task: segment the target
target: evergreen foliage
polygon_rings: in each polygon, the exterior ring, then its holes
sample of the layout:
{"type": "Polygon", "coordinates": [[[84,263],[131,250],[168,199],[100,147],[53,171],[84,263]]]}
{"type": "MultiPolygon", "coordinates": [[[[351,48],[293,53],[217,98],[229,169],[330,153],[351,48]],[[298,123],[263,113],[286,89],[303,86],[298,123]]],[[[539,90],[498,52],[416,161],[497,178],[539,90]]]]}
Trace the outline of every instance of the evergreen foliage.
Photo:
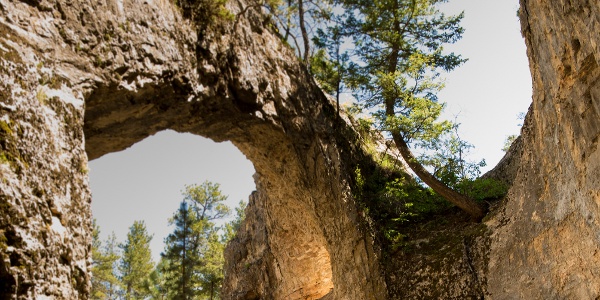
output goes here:
{"type": "Polygon", "coordinates": [[[224,250],[229,237],[234,234],[236,224],[225,224],[225,234],[220,235],[221,227],[216,226],[215,221],[227,217],[230,213],[230,209],[223,202],[228,198],[221,193],[218,185],[207,181],[199,185],[189,185],[185,187],[183,194],[184,198],[179,209],[170,221],[171,225],[175,226],[174,231],[165,240],[165,251],[162,256],[164,262],[160,271],[164,279],[164,283],[170,299],[220,299],[220,290],[223,279],[224,250]]]}
{"type": "Polygon", "coordinates": [[[184,201],[190,202],[191,207],[195,212],[199,220],[213,221],[217,219],[221,219],[229,215],[231,209],[223,203],[227,199],[227,195],[222,195],[219,184],[206,181],[201,184],[186,185],[183,195],[184,195],[184,201]]]}
{"type": "Polygon", "coordinates": [[[150,299],[163,300],[170,299],[166,280],[165,272],[168,268],[169,261],[166,258],[162,257],[158,263],[155,268],[150,274],[149,279],[147,282],[147,290],[149,291],[150,299]]]}
{"type": "Polygon", "coordinates": [[[225,6],[228,0],[175,0],[175,5],[181,8],[183,16],[191,19],[196,22],[199,27],[204,28],[217,20],[232,20],[233,16],[229,10],[225,6]]]}
{"type": "Polygon", "coordinates": [[[321,46],[328,51],[329,58],[340,55],[339,46],[344,37],[351,38],[353,42],[350,50],[354,63],[348,63],[346,67],[338,66],[338,74],[345,78],[336,82],[342,82],[355,92],[355,96],[375,118],[377,127],[387,133],[406,162],[419,178],[437,193],[470,214],[476,219],[482,218],[485,213],[484,208],[470,198],[458,192],[436,175],[454,176],[442,170],[436,174],[430,173],[419,158],[413,154],[409,146],[427,149],[440,149],[444,146],[439,144],[442,137],[452,131],[454,126],[451,122],[438,120],[444,105],[438,101],[437,94],[444,86],[441,76],[443,72],[451,71],[466,61],[459,55],[444,52],[444,45],[453,43],[461,38],[463,30],[460,24],[463,14],[455,16],[447,16],[438,11],[436,5],[446,1],[440,0],[340,0],[336,3],[344,8],[341,22],[328,29],[329,34],[321,34],[321,46]]]}
{"type": "Polygon", "coordinates": [[[227,244],[231,240],[235,237],[242,223],[245,218],[245,210],[247,206],[247,202],[240,200],[237,207],[235,209],[236,214],[234,220],[231,221],[225,224],[224,228],[224,232],[222,237],[223,243],[227,244]]]}
{"type": "Polygon", "coordinates": [[[91,299],[221,299],[220,292],[223,279],[224,251],[227,244],[236,234],[244,218],[246,205],[244,201],[239,201],[239,206],[235,208],[236,215],[234,219],[220,227],[214,223],[230,215],[230,208],[223,203],[227,198],[219,189],[219,184],[205,182],[199,185],[186,185],[183,194],[184,198],[179,208],[168,222],[176,228],[165,240],[165,250],[156,266],[153,265],[149,244],[153,237],[147,233],[144,221],[136,221],[129,229],[126,242],[118,245],[114,232],[104,244],[99,237],[100,232],[99,227],[94,221],[92,252],[92,282],[91,299]],[[121,248],[122,256],[118,255],[121,248]]]}
{"type": "Polygon", "coordinates": [[[144,221],[135,221],[129,229],[126,242],[120,245],[122,252],[121,260],[119,266],[119,270],[121,275],[120,279],[124,289],[125,299],[144,299],[150,295],[147,282],[154,267],[151,256],[150,243],[152,236],[147,233],[146,227],[144,221]]]}
{"type": "Polygon", "coordinates": [[[95,220],[93,222],[92,260],[92,285],[90,295],[91,299],[116,299],[119,293],[120,282],[116,274],[116,264],[120,257],[119,256],[117,246],[116,237],[114,233],[111,234],[105,244],[103,246],[100,237],[100,229],[95,220]]]}
{"type": "Polygon", "coordinates": [[[214,228],[207,233],[207,241],[202,253],[202,264],[198,271],[200,278],[200,294],[206,298],[211,299],[221,299],[220,294],[221,286],[224,278],[223,267],[225,262],[223,254],[225,249],[226,243],[223,242],[215,228],[214,228]]]}
{"type": "Polygon", "coordinates": [[[460,183],[466,181],[476,179],[480,174],[480,168],[486,165],[485,160],[475,162],[467,160],[468,155],[473,146],[469,143],[463,140],[458,136],[457,125],[453,125],[454,130],[445,133],[426,143],[421,143],[426,150],[419,156],[419,161],[430,168],[434,176],[442,182],[452,188],[456,190],[460,183]]]}
{"type": "Polygon", "coordinates": [[[186,201],[182,201],[179,209],[168,223],[175,226],[174,231],[165,240],[165,251],[162,255],[162,260],[170,262],[163,266],[164,270],[165,282],[167,289],[171,292],[170,296],[174,299],[192,299],[195,295],[194,288],[197,284],[198,280],[194,273],[194,269],[200,265],[198,254],[199,241],[201,234],[198,230],[198,220],[194,212],[188,205],[186,201]]]}
{"type": "Polygon", "coordinates": [[[342,32],[343,28],[340,24],[341,20],[337,18],[331,22],[335,25],[327,27],[326,30],[318,29],[316,35],[313,39],[315,45],[318,49],[311,59],[311,71],[314,75],[315,79],[320,83],[324,91],[335,96],[336,100],[336,106],[338,118],[340,111],[340,96],[344,88],[344,80],[348,75],[350,69],[357,67],[350,61],[350,57],[347,51],[342,50],[343,40],[344,36],[342,32]]]}

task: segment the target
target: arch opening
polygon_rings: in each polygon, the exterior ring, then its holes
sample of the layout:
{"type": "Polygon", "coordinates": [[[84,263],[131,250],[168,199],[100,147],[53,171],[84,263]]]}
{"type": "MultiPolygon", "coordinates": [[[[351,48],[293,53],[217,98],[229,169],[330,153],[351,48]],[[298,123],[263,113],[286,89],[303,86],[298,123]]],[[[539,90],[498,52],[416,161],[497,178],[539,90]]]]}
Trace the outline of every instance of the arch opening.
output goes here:
{"type": "MultiPolygon", "coordinates": [[[[112,91],[100,89],[86,100],[85,125],[86,151],[90,157],[92,169],[97,168],[116,152],[133,147],[118,154],[134,159],[136,153],[126,154],[131,151],[142,153],[136,148],[145,147],[153,160],[160,159],[161,151],[165,161],[170,156],[187,151],[186,149],[176,149],[179,145],[161,137],[167,135],[184,136],[188,139],[199,139],[208,144],[216,144],[205,137],[221,141],[231,139],[233,144],[226,151],[242,152],[255,168],[254,179],[257,191],[252,193],[247,211],[254,219],[245,223],[230,247],[232,254],[226,255],[231,261],[226,262],[226,276],[237,276],[231,272],[255,272],[254,276],[244,275],[244,281],[225,285],[226,292],[238,298],[246,298],[250,295],[257,295],[262,298],[272,296],[278,299],[319,299],[331,293],[333,289],[332,267],[327,241],[311,202],[315,196],[311,188],[306,186],[301,162],[294,158],[293,147],[285,135],[262,124],[252,124],[245,126],[238,125],[239,116],[229,114],[229,119],[222,113],[218,119],[208,115],[207,120],[188,113],[188,120],[182,118],[181,111],[189,110],[198,112],[199,108],[192,103],[188,108],[161,106],[161,102],[167,102],[161,93],[153,95],[147,92],[116,94],[112,91]],[[163,131],[164,127],[172,128],[185,134],[178,134],[171,130],[163,131]],[[108,102],[106,95],[118,100],[108,102]],[[123,105],[122,98],[127,98],[128,105],[123,105]],[[109,108],[105,106],[107,102],[111,104],[109,108]],[[173,108],[180,113],[172,113],[173,108]]],[[[222,147],[217,159],[226,160],[231,158],[222,147]]],[[[124,167],[117,159],[109,169],[124,167]]],[[[153,254],[160,246],[162,241],[154,241],[153,254]]],[[[95,175],[90,173],[91,187],[95,188],[95,175]]],[[[130,208],[121,210],[127,214],[138,215],[130,208]]],[[[171,208],[167,210],[170,217],[176,207],[171,204],[171,208]]],[[[150,163],[135,159],[134,164],[145,164],[150,163]]],[[[165,90],[164,88],[148,87],[148,90],[165,90]]],[[[181,166],[193,172],[193,166],[181,166]]],[[[137,176],[126,172],[125,177],[137,176]]],[[[172,203],[173,199],[164,199],[165,202],[172,203]]],[[[166,222],[165,217],[160,217],[160,222],[166,222]]],[[[156,163],[155,169],[165,162],[156,163]]],[[[156,217],[149,217],[148,224],[156,217]]],[[[180,182],[181,186],[185,184],[194,182],[180,182]]],[[[94,197],[93,201],[103,201],[94,197]]],[[[119,202],[120,208],[126,204],[119,202]]],[[[232,167],[228,173],[235,172],[232,167]]]]}
{"type": "MultiPolygon", "coordinates": [[[[225,289],[229,298],[248,298],[256,294],[259,298],[300,299],[317,299],[329,294],[334,298],[363,299],[385,299],[385,283],[371,237],[363,230],[351,190],[352,170],[359,159],[355,145],[339,147],[335,133],[333,108],[304,66],[298,63],[292,51],[284,46],[279,36],[265,26],[265,18],[260,9],[244,9],[244,2],[230,2],[227,8],[240,17],[234,22],[215,22],[199,25],[181,15],[181,9],[170,2],[145,2],[141,6],[135,2],[123,4],[123,9],[111,12],[110,19],[117,15],[132,30],[116,31],[108,43],[111,49],[121,49],[106,63],[95,64],[88,81],[83,81],[85,149],[90,160],[106,154],[124,149],[149,136],[167,129],[209,138],[217,142],[230,141],[254,164],[257,193],[250,203],[250,208],[254,207],[257,222],[246,227],[248,235],[237,245],[240,250],[231,269],[242,268],[248,263],[258,275],[226,279],[225,289]]],[[[103,53],[93,53],[85,61],[103,58],[103,53]]]]}
{"type": "Polygon", "coordinates": [[[219,184],[223,194],[228,196],[226,203],[232,209],[237,206],[240,200],[247,202],[248,196],[256,188],[252,179],[254,169],[250,162],[230,143],[216,143],[207,139],[189,134],[180,134],[169,130],[160,132],[137,143],[126,150],[106,155],[89,162],[89,175],[92,194],[92,213],[101,231],[101,236],[104,240],[110,232],[115,232],[118,240],[123,241],[126,237],[128,227],[136,220],[144,220],[149,233],[153,235],[151,246],[154,262],[159,262],[160,254],[164,249],[164,239],[172,229],[166,222],[176,211],[182,198],[181,192],[186,184],[198,184],[206,180],[219,184]]]}

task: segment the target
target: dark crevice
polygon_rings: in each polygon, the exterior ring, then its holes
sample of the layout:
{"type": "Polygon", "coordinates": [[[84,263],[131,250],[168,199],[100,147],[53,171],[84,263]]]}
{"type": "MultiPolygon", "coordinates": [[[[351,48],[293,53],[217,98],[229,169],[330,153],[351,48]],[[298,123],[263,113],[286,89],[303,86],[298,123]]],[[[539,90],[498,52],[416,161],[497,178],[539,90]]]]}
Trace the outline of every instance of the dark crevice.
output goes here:
{"type": "Polygon", "coordinates": [[[467,238],[463,238],[464,255],[464,259],[467,264],[468,269],[471,274],[472,274],[475,288],[479,288],[477,292],[481,295],[478,299],[483,299],[483,292],[481,288],[482,286],[476,267],[474,265],[473,260],[473,256],[471,248],[471,241],[467,241],[467,238]]]}

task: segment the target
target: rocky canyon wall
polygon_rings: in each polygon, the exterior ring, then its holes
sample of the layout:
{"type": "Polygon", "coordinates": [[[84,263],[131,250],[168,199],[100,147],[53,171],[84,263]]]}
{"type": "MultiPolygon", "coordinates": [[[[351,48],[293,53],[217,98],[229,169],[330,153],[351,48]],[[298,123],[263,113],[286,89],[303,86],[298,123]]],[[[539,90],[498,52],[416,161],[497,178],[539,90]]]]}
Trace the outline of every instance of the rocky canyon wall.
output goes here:
{"type": "Polygon", "coordinates": [[[600,152],[597,148],[600,131],[600,19],[600,5],[593,1],[522,0],[520,13],[534,82],[533,104],[522,133],[522,146],[498,170],[499,177],[514,181],[506,199],[497,205],[483,224],[468,226],[469,238],[461,231],[456,238],[437,239],[449,242],[450,255],[437,261],[424,253],[414,257],[399,257],[383,266],[377,248],[364,224],[351,190],[356,165],[367,160],[352,130],[344,124],[335,124],[335,110],[288,47],[283,44],[253,1],[231,1],[227,7],[234,17],[230,20],[200,19],[190,9],[203,9],[202,1],[181,0],[178,7],[168,0],[108,0],[86,1],[60,0],[0,0],[0,270],[0,299],[85,299],[89,291],[91,197],[87,182],[87,161],[125,148],[158,131],[168,129],[200,135],[219,141],[230,140],[255,164],[257,190],[251,197],[248,217],[235,241],[228,247],[224,295],[226,299],[344,299],[429,298],[433,295],[498,299],[592,299],[600,295],[600,221],[600,152]]]}
{"type": "Polygon", "coordinates": [[[418,254],[395,257],[393,267],[405,269],[401,272],[388,269],[388,291],[397,299],[595,299],[600,298],[600,220],[600,151],[597,146],[600,132],[600,5],[597,1],[521,0],[519,13],[533,80],[533,100],[519,139],[502,161],[486,175],[511,184],[507,197],[499,203],[492,205],[490,213],[479,226],[461,224],[429,234],[420,242],[418,254]],[[439,247],[431,250],[431,244],[441,243],[439,247]]]}
{"type": "Polygon", "coordinates": [[[269,21],[254,2],[235,1],[227,5],[233,19],[198,19],[198,13],[206,17],[206,1],[178,1],[179,7],[169,0],[43,1],[22,1],[0,0],[0,65],[2,69],[2,170],[0,218],[0,277],[2,298],[35,299],[50,298],[70,299],[85,298],[89,291],[90,261],[90,194],[87,182],[87,160],[127,148],[138,141],[161,130],[168,129],[205,136],[217,141],[230,140],[254,163],[257,187],[250,209],[256,227],[246,229],[248,241],[261,241],[255,248],[239,239],[241,247],[233,254],[232,270],[238,267],[239,274],[228,273],[225,298],[317,299],[328,296],[337,299],[382,299],[386,297],[385,284],[370,235],[363,231],[350,189],[353,164],[361,156],[356,145],[337,144],[339,135],[333,126],[334,109],[292,52],[268,26],[269,21]]]}
{"type": "Polygon", "coordinates": [[[526,40],[533,83],[533,102],[522,132],[523,151],[518,172],[505,204],[488,224],[493,229],[488,276],[488,293],[492,299],[595,299],[600,296],[600,173],[600,150],[597,145],[600,133],[600,5],[597,1],[521,0],[520,13],[522,32],[526,40]]]}

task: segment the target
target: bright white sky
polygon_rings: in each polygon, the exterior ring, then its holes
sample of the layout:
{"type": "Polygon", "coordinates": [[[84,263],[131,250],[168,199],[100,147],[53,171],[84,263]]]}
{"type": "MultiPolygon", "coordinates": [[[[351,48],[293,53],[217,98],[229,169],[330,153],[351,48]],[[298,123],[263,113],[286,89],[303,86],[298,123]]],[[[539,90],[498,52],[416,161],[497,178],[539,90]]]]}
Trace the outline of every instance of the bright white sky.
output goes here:
{"type": "MultiPolygon", "coordinates": [[[[109,154],[90,162],[90,183],[93,197],[92,210],[101,230],[101,235],[104,240],[110,232],[115,232],[119,241],[124,241],[129,227],[136,220],[144,220],[149,232],[154,235],[151,246],[153,257],[157,262],[164,247],[162,242],[172,229],[168,225],[168,220],[177,209],[182,198],[181,191],[185,184],[200,183],[207,180],[221,184],[221,189],[229,198],[228,203],[232,208],[242,199],[247,201],[249,195],[255,187],[252,177],[254,170],[252,164],[229,142],[218,144],[203,137],[166,131],[148,138],[124,151],[109,154]]],[[[438,97],[447,104],[446,117],[461,123],[460,132],[461,138],[475,145],[471,158],[475,160],[486,159],[488,166],[483,170],[488,170],[500,160],[503,154],[501,150],[506,136],[519,133],[517,114],[526,111],[531,101],[531,81],[525,47],[516,13],[518,8],[518,0],[452,0],[441,8],[450,15],[465,11],[463,26],[466,30],[463,39],[447,49],[461,54],[470,61],[447,76],[447,87],[438,97]]]]}

